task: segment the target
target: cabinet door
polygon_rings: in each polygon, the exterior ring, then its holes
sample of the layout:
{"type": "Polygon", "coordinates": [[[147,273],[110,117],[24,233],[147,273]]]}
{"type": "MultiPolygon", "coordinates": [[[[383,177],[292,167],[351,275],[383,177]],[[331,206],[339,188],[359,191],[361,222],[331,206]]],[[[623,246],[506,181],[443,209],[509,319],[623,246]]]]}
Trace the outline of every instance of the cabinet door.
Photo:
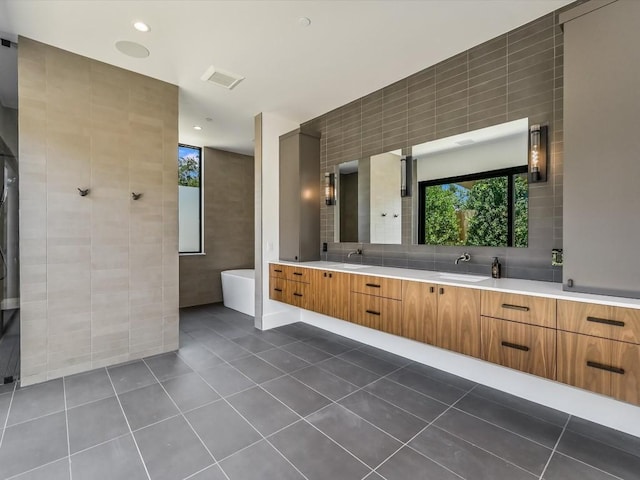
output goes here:
{"type": "Polygon", "coordinates": [[[401,335],[407,338],[430,344],[435,344],[436,340],[437,315],[438,313],[437,302],[438,298],[437,291],[437,285],[420,282],[403,281],[402,288],[403,296],[402,309],[403,307],[401,335]]]}
{"type": "Polygon", "coordinates": [[[482,317],[481,325],[482,349],[482,359],[494,363],[543,377],[556,380],[556,331],[552,329],[486,317],[482,317]]]}
{"type": "Polygon", "coordinates": [[[351,311],[350,320],[356,324],[375,329],[380,329],[382,312],[382,298],[380,297],[364,294],[352,292],[351,295],[351,311]]]}
{"type": "Polygon", "coordinates": [[[558,300],[558,329],[633,343],[640,344],[640,310],[579,302],[558,300]]]}
{"type": "Polygon", "coordinates": [[[286,287],[287,281],[282,278],[274,277],[270,277],[270,299],[282,302],[287,302],[286,293],[286,287]]]}
{"type": "Polygon", "coordinates": [[[611,358],[611,340],[571,333],[558,331],[557,336],[558,361],[557,374],[558,381],[581,388],[606,395],[611,395],[611,373],[601,367],[610,366],[611,358]]]}
{"type": "Polygon", "coordinates": [[[612,341],[612,354],[611,365],[613,368],[611,375],[611,394],[614,398],[637,405],[640,404],[640,346],[623,342],[612,341]]]}
{"type": "Polygon", "coordinates": [[[475,357],[480,357],[481,352],[480,315],[480,290],[447,286],[438,286],[437,346],[475,357]]]}
{"type": "Polygon", "coordinates": [[[314,292],[315,300],[314,311],[330,316],[348,321],[350,315],[349,304],[350,293],[349,288],[349,274],[337,272],[317,270],[312,278],[312,287],[314,292]]]}
{"type": "Polygon", "coordinates": [[[309,283],[286,281],[285,296],[287,303],[304,309],[313,310],[314,305],[313,292],[309,283]]]}
{"type": "Polygon", "coordinates": [[[481,308],[483,316],[488,317],[510,320],[522,323],[533,324],[552,328],[556,328],[556,299],[491,291],[481,291],[482,304],[481,308]]]}

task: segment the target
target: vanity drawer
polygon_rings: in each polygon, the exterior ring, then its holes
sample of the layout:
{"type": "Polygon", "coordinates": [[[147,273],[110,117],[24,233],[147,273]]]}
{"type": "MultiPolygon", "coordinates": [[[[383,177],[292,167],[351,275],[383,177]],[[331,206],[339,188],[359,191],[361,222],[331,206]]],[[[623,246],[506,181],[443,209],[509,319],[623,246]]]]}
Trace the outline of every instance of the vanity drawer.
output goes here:
{"type": "Polygon", "coordinates": [[[285,277],[289,280],[297,282],[310,283],[314,270],[312,269],[301,267],[289,265],[285,269],[285,277]]]}
{"type": "Polygon", "coordinates": [[[393,279],[382,277],[358,275],[351,275],[351,292],[363,293],[371,295],[399,300],[402,298],[402,281],[397,279],[393,279]]]}
{"type": "Polygon", "coordinates": [[[558,300],[558,329],[583,334],[633,343],[640,344],[640,310],[579,302],[558,300]]]}
{"type": "Polygon", "coordinates": [[[285,302],[286,300],[286,286],[287,282],[285,279],[276,277],[270,277],[270,299],[278,301],[285,302]]]}
{"type": "Polygon", "coordinates": [[[270,270],[270,277],[273,278],[279,278],[283,279],[286,278],[285,272],[286,266],[277,264],[270,264],[269,268],[270,270]]]}
{"type": "Polygon", "coordinates": [[[402,302],[398,300],[384,298],[377,296],[351,292],[351,313],[350,317],[352,322],[361,325],[397,335],[401,335],[402,331],[401,321],[402,309],[402,302]]]}
{"type": "Polygon", "coordinates": [[[285,293],[286,303],[305,309],[311,310],[314,308],[313,293],[310,284],[301,282],[286,281],[285,293]]]}
{"type": "Polygon", "coordinates": [[[556,328],[556,299],[490,291],[482,291],[481,304],[481,312],[483,316],[497,318],[552,328],[556,328]]]}
{"type": "Polygon", "coordinates": [[[556,376],[556,330],[548,328],[492,318],[482,317],[481,335],[482,339],[482,359],[494,363],[535,375],[555,380],[556,376]]]}

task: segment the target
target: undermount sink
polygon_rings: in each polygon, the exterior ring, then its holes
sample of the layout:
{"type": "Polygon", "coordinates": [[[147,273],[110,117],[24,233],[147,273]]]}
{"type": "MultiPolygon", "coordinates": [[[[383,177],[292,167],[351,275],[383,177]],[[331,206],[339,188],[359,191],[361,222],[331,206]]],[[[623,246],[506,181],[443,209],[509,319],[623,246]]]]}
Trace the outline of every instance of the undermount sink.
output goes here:
{"type": "Polygon", "coordinates": [[[482,276],[466,274],[444,273],[440,273],[438,276],[439,279],[444,280],[460,281],[471,282],[479,282],[484,280],[488,280],[490,277],[486,276],[482,276]]]}
{"type": "Polygon", "coordinates": [[[371,266],[372,265],[354,264],[339,264],[335,267],[340,267],[346,269],[350,269],[355,270],[365,268],[370,268],[371,266]]]}

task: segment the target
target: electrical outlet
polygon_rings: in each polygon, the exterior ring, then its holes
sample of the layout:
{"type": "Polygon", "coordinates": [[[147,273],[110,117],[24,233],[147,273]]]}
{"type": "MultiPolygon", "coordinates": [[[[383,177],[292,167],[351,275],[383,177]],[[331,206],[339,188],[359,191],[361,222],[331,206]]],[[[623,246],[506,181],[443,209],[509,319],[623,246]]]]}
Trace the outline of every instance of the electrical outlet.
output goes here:
{"type": "Polygon", "coordinates": [[[563,264],[563,250],[561,249],[552,249],[552,266],[562,266],[563,264]]]}

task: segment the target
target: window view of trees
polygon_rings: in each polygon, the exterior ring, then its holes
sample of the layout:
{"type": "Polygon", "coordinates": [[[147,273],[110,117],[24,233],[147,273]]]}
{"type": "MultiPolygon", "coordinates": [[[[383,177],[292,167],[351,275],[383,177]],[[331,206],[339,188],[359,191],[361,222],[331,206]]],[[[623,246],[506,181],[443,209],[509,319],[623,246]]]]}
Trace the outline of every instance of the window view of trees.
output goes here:
{"type": "Polygon", "coordinates": [[[491,172],[486,172],[486,176],[478,175],[463,177],[445,183],[425,182],[421,185],[423,221],[421,230],[424,234],[421,243],[440,245],[503,246],[526,247],[528,242],[528,185],[526,173],[520,173],[520,168],[506,175],[491,176],[491,172]]]}

